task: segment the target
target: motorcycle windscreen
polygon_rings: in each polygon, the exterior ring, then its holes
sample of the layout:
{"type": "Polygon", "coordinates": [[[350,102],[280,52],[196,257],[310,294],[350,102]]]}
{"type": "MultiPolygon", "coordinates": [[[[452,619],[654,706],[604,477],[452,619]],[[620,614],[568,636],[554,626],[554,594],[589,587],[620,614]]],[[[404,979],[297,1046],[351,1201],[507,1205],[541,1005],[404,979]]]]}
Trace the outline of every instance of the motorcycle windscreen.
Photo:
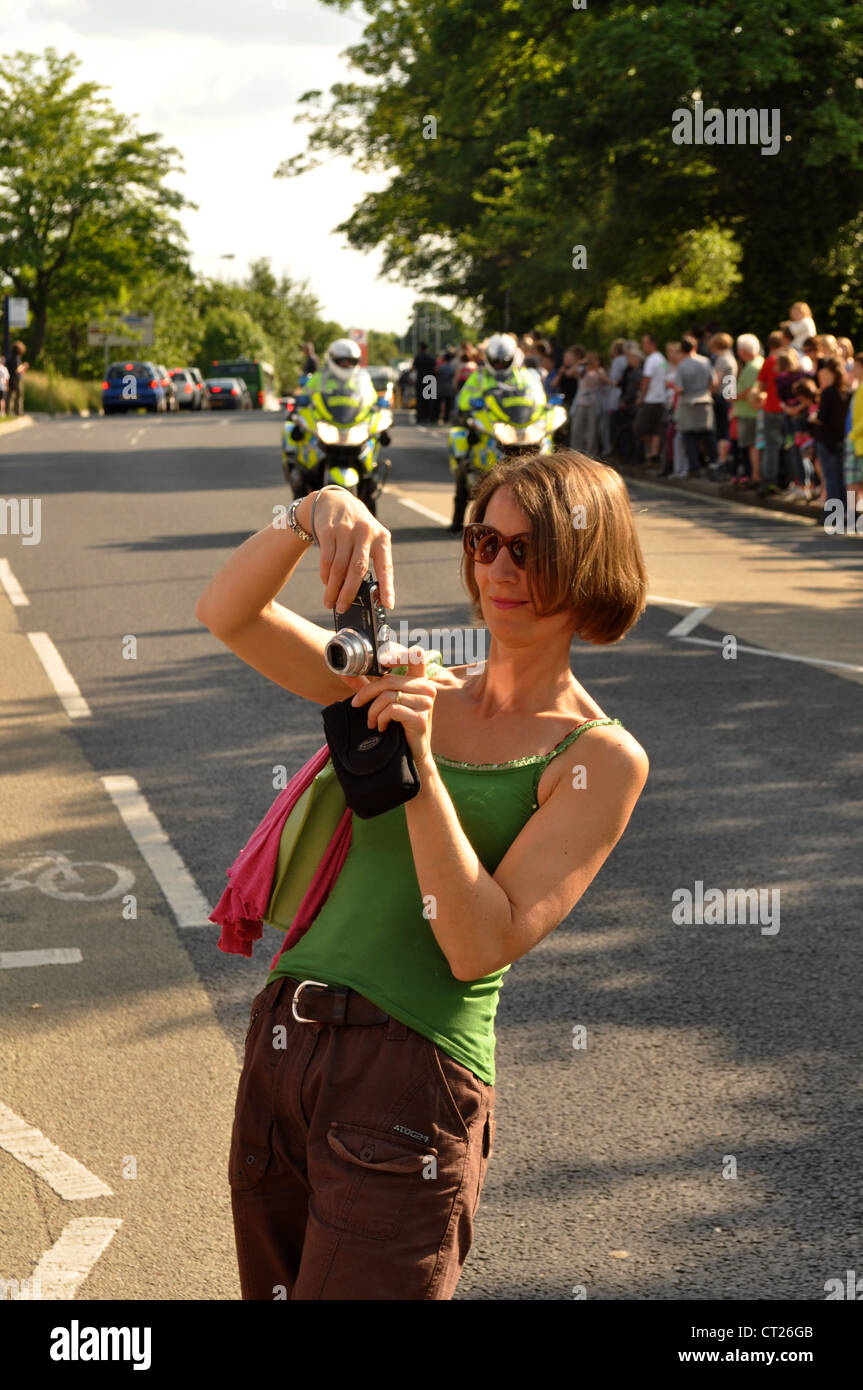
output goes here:
{"type": "Polygon", "coordinates": [[[493,392],[496,406],[506,420],[517,426],[522,426],[531,422],[546,403],[544,392],[531,386],[517,389],[506,385],[493,392]]]}
{"type": "Polygon", "coordinates": [[[349,390],[342,389],[329,393],[323,394],[322,399],[328,416],[335,423],[341,426],[346,426],[354,423],[365,408],[365,403],[360,395],[349,390]]]}

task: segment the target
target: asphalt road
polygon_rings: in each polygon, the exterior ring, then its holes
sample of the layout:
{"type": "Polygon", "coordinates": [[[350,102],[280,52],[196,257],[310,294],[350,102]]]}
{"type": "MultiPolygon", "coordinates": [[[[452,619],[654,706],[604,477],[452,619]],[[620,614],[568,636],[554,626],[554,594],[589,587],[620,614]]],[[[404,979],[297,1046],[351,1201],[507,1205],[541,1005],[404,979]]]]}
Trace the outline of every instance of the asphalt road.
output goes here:
{"type": "MultiPolygon", "coordinates": [[[[650,754],[651,776],[625,836],[573,914],[507,977],[498,1018],[497,1138],[459,1299],[612,1299],[821,1299],[826,1281],[861,1267],[860,1052],[863,969],[863,720],[863,544],[797,523],[633,484],[654,599],[634,633],[611,650],[573,644],[572,668],[610,716],[619,717],[650,754]],[[706,887],[780,889],[781,926],[673,923],[672,894],[701,880],[706,887]],[[573,1048],[575,1026],[586,1026],[587,1048],[573,1048]],[[729,635],[740,645],[736,660],[722,654],[729,635]],[[671,635],[688,613],[698,625],[671,635]]],[[[196,598],[227,555],[289,499],[278,460],[279,419],[255,416],[62,420],[0,439],[0,498],[42,498],[40,544],[0,534],[0,552],[30,605],[13,607],[0,589],[0,952],[78,948],[80,961],[0,969],[3,1103],[111,1189],[70,1197],[8,1151],[20,1138],[0,1147],[0,1278],[26,1278],[73,1221],[93,1220],[99,1249],[75,1295],[82,1298],[238,1298],[225,1168],[231,1117],[249,1005],[282,938],[268,928],[252,962],[217,951],[217,927],[179,926],[100,778],[131,777],[209,905],[221,895],[226,869],[273,799],[273,766],[295,770],[323,741],[319,709],[269,684],[226,651],[193,617],[196,598]],[[138,917],[123,918],[120,895],[86,902],[34,887],[9,889],[9,874],[37,878],[36,853],[50,850],[133,874],[138,917]],[[47,633],[92,713],[70,720],[25,634],[47,633]]],[[[421,509],[451,516],[443,431],[400,424],[393,432],[391,485],[378,510],[394,537],[398,616],[423,628],[466,626],[467,610],[458,575],[459,542],[421,509]]],[[[291,580],[288,605],[329,627],[312,556],[291,580]]],[[[115,870],[86,870],[91,894],[123,885],[115,870]]]]}

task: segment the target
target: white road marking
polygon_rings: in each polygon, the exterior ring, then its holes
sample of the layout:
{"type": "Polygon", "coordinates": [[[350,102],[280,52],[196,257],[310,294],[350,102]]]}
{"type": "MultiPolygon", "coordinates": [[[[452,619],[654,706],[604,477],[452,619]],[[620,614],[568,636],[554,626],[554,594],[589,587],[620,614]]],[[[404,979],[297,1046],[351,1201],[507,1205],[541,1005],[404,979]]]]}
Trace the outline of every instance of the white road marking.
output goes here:
{"type": "Polygon", "coordinates": [[[700,606],[697,603],[677,598],[671,598],[647,594],[647,601],[659,604],[666,604],[694,609],[700,606]]]}
{"type": "Polygon", "coordinates": [[[71,1221],[65,1226],[56,1242],[41,1258],[33,1270],[30,1281],[31,1289],[35,1280],[42,1300],[72,1300],[122,1224],[122,1219],[105,1217],[83,1217],[71,1221]]]}
{"type": "Polygon", "coordinates": [[[219,426],[221,427],[228,426],[229,421],[226,415],[219,422],[219,426]]]}
{"type": "Polygon", "coordinates": [[[696,607],[688,613],[668,632],[668,636],[682,638],[691,632],[713,611],[712,607],[696,607]]]}
{"type": "Polygon", "coordinates": [[[91,717],[91,710],[58,651],[49,636],[43,632],[32,632],[27,635],[58,695],[68,716],[72,719],[91,717]]]}
{"type": "Polygon", "coordinates": [[[117,808],[128,830],[158,883],[180,927],[214,926],[209,920],[210,909],[179,854],[173,847],[133,777],[122,775],[101,777],[101,781],[117,808]]]}
{"type": "Polygon", "coordinates": [[[46,949],[0,952],[0,969],[48,965],[79,963],[83,960],[80,948],[51,948],[46,949]]]}
{"type": "Polygon", "coordinates": [[[0,583],[5,591],[12,605],[18,607],[29,606],[29,600],[20,586],[12,571],[8,560],[0,558],[0,583]]]}
{"type": "Polygon", "coordinates": [[[94,428],[94,422],[90,421],[85,421],[82,425],[82,430],[88,430],[94,428]]]}
{"type": "Polygon", "coordinates": [[[405,497],[399,496],[398,500],[400,504],[444,526],[449,526],[449,519],[424,505],[405,497]]]}
{"type": "MultiPolygon", "coordinates": [[[[828,659],[816,658],[774,651],[762,648],[748,646],[738,643],[735,651],[786,660],[799,663],[847,670],[853,672],[859,673],[863,672],[863,666],[856,665],[828,659]]],[[[725,644],[720,641],[689,636],[684,636],[681,640],[702,645],[720,648],[725,644]]]]}
{"type": "Polygon", "coordinates": [[[75,1201],[100,1196],[110,1196],[114,1193],[105,1183],[76,1160],[61,1150],[36,1129],[0,1101],[0,1147],[39,1176],[64,1200],[75,1201]]]}
{"type": "Polygon", "coordinates": [[[135,446],[140,438],[143,436],[146,431],[146,427],[141,427],[130,437],[129,446],[135,446]]]}

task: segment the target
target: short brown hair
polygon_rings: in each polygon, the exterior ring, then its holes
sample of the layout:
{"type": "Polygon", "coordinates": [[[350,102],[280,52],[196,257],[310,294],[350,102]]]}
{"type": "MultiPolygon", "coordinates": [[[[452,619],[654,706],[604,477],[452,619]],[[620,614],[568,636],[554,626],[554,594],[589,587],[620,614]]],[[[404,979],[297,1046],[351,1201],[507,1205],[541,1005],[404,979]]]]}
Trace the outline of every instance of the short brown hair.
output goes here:
{"type": "Polygon", "coordinates": [[[722,332],[715,332],[710,340],[710,346],[715,352],[728,351],[733,348],[733,339],[728,333],[722,332]]]}
{"type": "MultiPolygon", "coordinates": [[[[508,486],[518,507],[529,517],[533,533],[526,566],[528,588],[538,615],[545,617],[571,610],[575,632],[582,640],[598,644],[615,643],[635,624],[645,608],[647,585],[646,571],[626,485],[617,470],[566,447],[546,456],[535,453],[504,458],[483,478],[471,505],[468,523],[483,521],[489,501],[498,487],[508,486]],[[584,506],[587,525],[575,526],[575,508],[584,506]]],[[[461,577],[471,600],[474,621],[483,622],[472,558],[462,553],[461,577]]]]}
{"type": "Polygon", "coordinates": [[[783,344],[783,339],[781,331],[774,331],[770,333],[768,340],[768,349],[772,351],[782,346],[783,344]]]}

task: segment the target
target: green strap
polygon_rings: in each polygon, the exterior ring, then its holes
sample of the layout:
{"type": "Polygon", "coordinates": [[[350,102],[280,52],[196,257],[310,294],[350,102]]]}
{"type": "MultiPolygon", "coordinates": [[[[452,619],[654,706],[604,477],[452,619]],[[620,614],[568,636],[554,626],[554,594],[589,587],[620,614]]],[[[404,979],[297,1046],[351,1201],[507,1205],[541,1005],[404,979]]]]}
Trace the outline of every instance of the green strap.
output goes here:
{"type": "Polygon", "coordinates": [[[604,718],[589,721],[573,730],[566,737],[550,754],[545,756],[549,759],[554,756],[563,751],[582,733],[593,727],[608,725],[621,725],[621,721],[617,719],[604,718]]]}

